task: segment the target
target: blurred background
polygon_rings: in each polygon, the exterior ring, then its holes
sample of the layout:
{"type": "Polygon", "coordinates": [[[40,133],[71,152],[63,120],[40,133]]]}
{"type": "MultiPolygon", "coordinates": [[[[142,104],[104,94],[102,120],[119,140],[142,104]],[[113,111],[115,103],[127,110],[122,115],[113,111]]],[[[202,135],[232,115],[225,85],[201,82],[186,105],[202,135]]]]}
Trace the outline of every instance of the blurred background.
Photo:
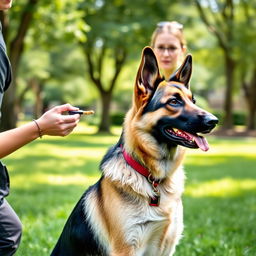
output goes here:
{"type": "Polygon", "coordinates": [[[37,117],[50,106],[67,102],[85,109],[94,109],[97,115],[88,120],[98,127],[99,131],[109,132],[112,124],[117,125],[122,123],[124,114],[130,106],[132,90],[143,46],[149,45],[151,34],[159,21],[176,20],[184,25],[184,31],[187,42],[188,53],[192,53],[194,60],[194,65],[192,81],[192,89],[200,105],[214,112],[221,120],[221,133],[232,134],[239,132],[255,135],[256,105],[256,2],[252,0],[218,0],[179,1],[157,0],[138,0],[134,1],[124,0],[75,0],[71,1],[63,0],[22,0],[14,1],[12,9],[5,13],[1,13],[4,34],[13,68],[14,80],[5,97],[1,125],[2,130],[15,127],[18,121],[37,117]]]}
{"type": "Polygon", "coordinates": [[[85,110],[94,109],[96,115],[83,117],[74,133],[64,138],[44,136],[42,140],[38,139],[5,158],[11,177],[11,193],[8,200],[17,212],[23,224],[23,238],[17,256],[46,256],[50,254],[72,209],[86,188],[98,180],[100,174],[98,166],[107,149],[117,141],[121,133],[123,118],[131,103],[133,88],[142,50],[145,46],[150,44],[150,37],[158,22],[175,20],[183,24],[188,50],[193,56],[193,69],[191,87],[198,104],[220,117],[220,124],[209,139],[210,149],[207,153],[196,150],[189,150],[184,164],[187,178],[183,199],[184,205],[184,236],[177,248],[176,255],[189,256],[256,256],[256,235],[255,231],[256,215],[256,52],[256,0],[178,0],[44,0],[15,0],[10,11],[0,13],[4,35],[13,69],[13,83],[6,92],[2,108],[1,130],[9,129],[38,117],[51,106],[68,102],[85,110]]]}

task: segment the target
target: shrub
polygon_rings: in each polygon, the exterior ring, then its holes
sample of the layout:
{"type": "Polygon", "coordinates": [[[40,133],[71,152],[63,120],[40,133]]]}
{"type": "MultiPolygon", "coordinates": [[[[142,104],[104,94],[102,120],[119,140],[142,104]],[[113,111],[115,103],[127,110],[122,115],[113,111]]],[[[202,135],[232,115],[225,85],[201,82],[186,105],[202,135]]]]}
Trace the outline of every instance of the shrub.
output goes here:
{"type": "MultiPolygon", "coordinates": [[[[235,111],[234,113],[233,111],[233,124],[236,125],[246,125],[246,113],[244,112],[239,111],[235,111]]],[[[223,123],[224,113],[222,112],[212,112],[219,120],[219,125],[222,125],[223,123]]]]}
{"type": "Polygon", "coordinates": [[[122,125],[124,120],[125,113],[121,112],[119,112],[111,114],[111,124],[114,125],[122,125]]]}

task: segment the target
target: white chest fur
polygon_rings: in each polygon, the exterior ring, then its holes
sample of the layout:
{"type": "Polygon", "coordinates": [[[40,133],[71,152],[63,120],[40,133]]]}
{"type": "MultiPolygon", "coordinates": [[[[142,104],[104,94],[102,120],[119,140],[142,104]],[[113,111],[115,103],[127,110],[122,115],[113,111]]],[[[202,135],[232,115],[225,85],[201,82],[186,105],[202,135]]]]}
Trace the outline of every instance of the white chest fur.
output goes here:
{"type": "Polygon", "coordinates": [[[139,256],[151,256],[159,255],[163,256],[167,255],[169,256],[174,249],[180,238],[183,228],[183,214],[182,203],[180,199],[173,197],[173,199],[162,194],[160,206],[156,207],[149,206],[148,204],[141,204],[138,208],[138,204],[135,209],[127,209],[126,215],[129,217],[125,223],[126,242],[134,247],[134,255],[139,256]]]}
{"type": "Polygon", "coordinates": [[[158,188],[160,192],[160,204],[158,207],[150,206],[146,198],[154,196],[152,188],[146,178],[139,174],[129,167],[121,168],[127,164],[119,160],[118,164],[118,170],[115,171],[115,166],[104,166],[104,174],[112,180],[114,181],[118,181],[125,185],[128,185],[137,193],[144,196],[144,200],[128,207],[126,207],[121,211],[125,211],[125,219],[122,221],[124,230],[126,243],[134,248],[134,256],[153,256],[157,255],[162,256],[168,255],[169,256],[174,252],[175,246],[178,242],[181,236],[183,228],[183,211],[181,197],[184,187],[184,173],[182,167],[175,171],[169,180],[168,184],[160,184],[158,188]]]}

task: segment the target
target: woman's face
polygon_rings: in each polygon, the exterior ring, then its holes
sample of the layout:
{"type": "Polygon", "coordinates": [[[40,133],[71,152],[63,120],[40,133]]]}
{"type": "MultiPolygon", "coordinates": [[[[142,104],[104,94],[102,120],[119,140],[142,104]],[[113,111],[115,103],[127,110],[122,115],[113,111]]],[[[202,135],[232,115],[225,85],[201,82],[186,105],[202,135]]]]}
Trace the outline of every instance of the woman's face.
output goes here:
{"type": "Polygon", "coordinates": [[[167,71],[172,72],[176,70],[183,56],[184,52],[184,47],[183,49],[179,40],[179,39],[170,33],[166,32],[164,32],[159,34],[156,38],[154,46],[154,51],[156,55],[160,68],[164,71],[169,72],[167,71]]]}
{"type": "Polygon", "coordinates": [[[10,8],[11,8],[12,4],[12,0],[0,0],[0,10],[6,10],[10,8]]]}

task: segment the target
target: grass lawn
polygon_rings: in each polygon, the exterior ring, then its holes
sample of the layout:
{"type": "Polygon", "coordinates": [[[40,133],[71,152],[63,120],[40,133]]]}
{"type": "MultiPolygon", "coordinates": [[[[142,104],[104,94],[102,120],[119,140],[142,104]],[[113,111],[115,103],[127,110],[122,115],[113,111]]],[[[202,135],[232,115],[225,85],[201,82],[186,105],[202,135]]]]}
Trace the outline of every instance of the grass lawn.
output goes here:
{"type": "MultiPolygon", "coordinates": [[[[185,193],[183,197],[184,205],[184,221],[185,225],[184,236],[178,247],[175,255],[186,256],[256,256],[256,138],[238,138],[226,139],[209,137],[208,140],[212,148],[206,153],[196,150],[188,150],[185,165],[187,177],[185,193]]],[[[120,128],[114,131],[115,135],[110,136],[100,135],[94,135],[94,130],[81,124],[73,134],[65,138],[47,137],[35,141],[3,160],[7,164],[11,178],[11,193],[8,200],[21,218],[23,225],[23,239],[17,256],[48,256],[54,246],[68,216],[85,189],[96,181],[100,174],[98,170],[99,163],[107,148],[116,142],[119,136],[120,128]]]]}

